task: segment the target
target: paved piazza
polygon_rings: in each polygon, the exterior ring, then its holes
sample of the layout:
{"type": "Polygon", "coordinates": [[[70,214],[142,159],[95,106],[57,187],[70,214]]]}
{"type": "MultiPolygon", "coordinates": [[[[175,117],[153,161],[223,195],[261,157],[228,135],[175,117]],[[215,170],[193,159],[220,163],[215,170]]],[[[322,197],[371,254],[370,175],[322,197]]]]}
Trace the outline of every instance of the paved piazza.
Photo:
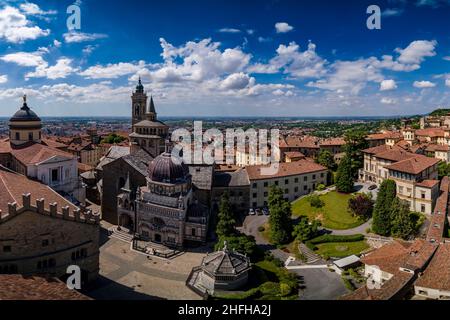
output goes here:
{"type": "Polygon", "coordinates": [[[185,286],[185,282],[192,268],[192,267],[200,265],[202,258],[206,252],[205,248],[195,250],[198,252],[187,252],[182,254],[171,260],[167,260],[154,257],[149,258],[145,255],[135,252],[130,249],[130,244],[114,238],[108,238],[103,231],[102,236],[103,243],[100,248],[100,278],[92,289],[87,294],[96,299],[120,299],[124,300],[149,299],[158,299],[199,300],[201,298],[185,286]]]}

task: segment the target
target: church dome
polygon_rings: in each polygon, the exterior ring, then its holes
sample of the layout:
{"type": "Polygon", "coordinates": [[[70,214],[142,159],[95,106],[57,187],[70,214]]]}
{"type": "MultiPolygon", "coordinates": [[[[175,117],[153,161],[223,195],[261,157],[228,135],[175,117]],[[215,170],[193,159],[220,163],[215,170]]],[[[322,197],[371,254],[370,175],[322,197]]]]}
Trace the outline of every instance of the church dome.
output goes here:
{"type": "Polygon", "coordinates": [[[20,121],[32,122],[33,121],[40,122],[41,120],[36,113],[31,110],[28,106],[26,101],[26,97],[24,95],[24,100],[23,105],[13,116],[10,120],[11,122],[20,121]]]}
{"type": "Polygon", "coordinates": [[[189,171],[187,165],[177,160],[178,159],[173,159],[171,153],[166,153],[161,154],[157,157],[149,164],[148,171],[149,179],[154,182],[170,183],[173,184],[181,182],[186,182],[189,175],[189,171]]]}

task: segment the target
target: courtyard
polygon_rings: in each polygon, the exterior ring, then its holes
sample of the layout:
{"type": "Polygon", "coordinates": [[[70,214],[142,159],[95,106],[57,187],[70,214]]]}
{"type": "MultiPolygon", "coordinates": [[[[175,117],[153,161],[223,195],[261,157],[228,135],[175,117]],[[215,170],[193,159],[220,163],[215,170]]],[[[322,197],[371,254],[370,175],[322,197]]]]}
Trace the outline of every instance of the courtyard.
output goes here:
{"type": "Polygon", "coordinates": [[[186,252],[170,260],[153,257],[149,258],[146,255],[130,250],[130,243],[125,242],[115,238],[109,238],[103,228],[101,235],[102,243],[100,250],[100,271],[99,278],[87,293],[91,298],[102,300],[146,300],[155,299],[198,300],[202,298],[186,287],[185,282],[193,266],[199,266],[206,251],[206,248],[200,248],[191,252],[186,252]]]}

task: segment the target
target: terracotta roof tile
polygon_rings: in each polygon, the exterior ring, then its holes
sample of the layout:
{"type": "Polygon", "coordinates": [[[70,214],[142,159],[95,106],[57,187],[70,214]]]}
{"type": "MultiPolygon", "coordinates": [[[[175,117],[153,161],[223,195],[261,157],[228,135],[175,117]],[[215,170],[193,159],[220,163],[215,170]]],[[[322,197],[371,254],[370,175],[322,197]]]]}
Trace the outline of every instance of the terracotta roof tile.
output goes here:
{"type": "Polygon", "coordinates": [[[440,162],[440,159],[432,158],[420,155],[416,155],[407,160],[399,161],[386,167],[386,169],[398,171],[413,174],[418,174],[423,171],[435,165],[440,162]]]}
{"type": "Polygon", "coordinates": [[[31,180],[24,176],[16,173],[13,173],[6,169],[0,167],[0,210],[4,213],[8,213],[8,203],[17,202],[18,208],[22,207],[22,195],[30,192],[32,199],[45,198],[45,207],[48,211],[50,203],[56,202],[59,209],[65,206],[69,206],[71,211],[77,208],[77,207],[54,191],[49,187],[36,181],[31,180]]]}
{"type": "Polygon", "coordinates": [[[250,180],[257,180],[274,178],[287,176],[298,175],[302,174],[322,171],[326,171],[327,168],[309,160],[303,159],[294,162],[284,163],[280,163],[276,164],[278,169],[277,173],[270,175],[261,175],[261,168],[269,168],[265,165],[247,166],[246,169],[248,173],[250,180]]]}
{"type": "Polygon", "coordinates": [[[11,275],[0,275],[0,300],[91,300],[90,298],[74,290],[70,290],[65,283],[55,278],[46,278],[35,276],[11,275]]]}
{"type": "Polygon", "coordinates": [[[435,289],[439,290],[443,290],[450,291],[450,243],[446,243],[444,244],[440,244],[430,263],[423,273],[415,283],[415,285],[422,287],[435,289]]]}

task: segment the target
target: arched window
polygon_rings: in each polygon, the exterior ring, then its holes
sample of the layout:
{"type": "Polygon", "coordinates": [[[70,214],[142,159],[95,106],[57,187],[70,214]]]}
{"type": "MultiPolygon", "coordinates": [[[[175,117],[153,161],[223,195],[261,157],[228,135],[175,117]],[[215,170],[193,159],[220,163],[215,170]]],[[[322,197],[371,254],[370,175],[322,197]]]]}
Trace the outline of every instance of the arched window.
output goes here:
{"type": "Polygon", "coordinates": [[[135,105],[135,115],[138,116],[140,112],[139,109],[139,105],[135,105]]]}

